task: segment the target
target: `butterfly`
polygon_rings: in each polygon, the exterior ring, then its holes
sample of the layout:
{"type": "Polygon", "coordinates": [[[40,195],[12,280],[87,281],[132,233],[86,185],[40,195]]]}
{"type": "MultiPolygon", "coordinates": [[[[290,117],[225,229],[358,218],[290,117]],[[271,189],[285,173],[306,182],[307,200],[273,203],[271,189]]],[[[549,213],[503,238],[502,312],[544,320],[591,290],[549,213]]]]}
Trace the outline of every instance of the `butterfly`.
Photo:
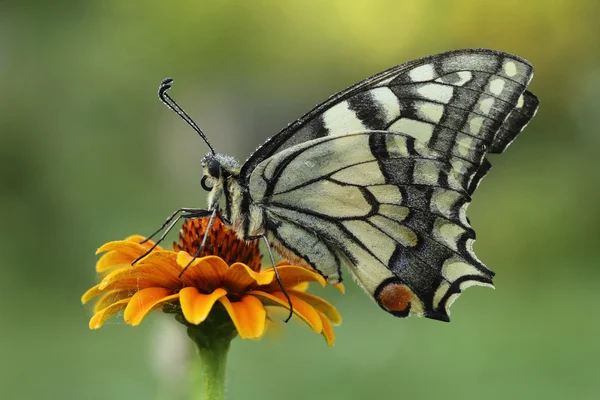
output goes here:
{"type": "Polygon", "coordinates": [[[473,246],[476,236],[466,215],[473,194],[491,167],[487,154],[502,153],[534,116],[539,104],[538,98],[526,89],[533,75],[533,68],[529,62],[511,54],[485,49],[466,49],[446,52],[407,62],[372,76],[334,95],[267,140],[241,165],[231,157],[216,153],[201,130],[167,92],[173,79],[162,81],[158,96],[202,136],[211,150],[203,159],[202,187],[209,192],[207,209],[187,208],[176,211],[155,234],[166,228],[161,240],[180,218],[219,217],[243,240],[265,239],[272,259],[271,247],[293,263],[315,270],[333,284],[342,281],[342,265],[347,266],[357,282],[382,309],[395,316],[415,315],[449,322],[449,307],[463,290],[472,285],[491,286],[494,274],[474,255],[473,246]]]}

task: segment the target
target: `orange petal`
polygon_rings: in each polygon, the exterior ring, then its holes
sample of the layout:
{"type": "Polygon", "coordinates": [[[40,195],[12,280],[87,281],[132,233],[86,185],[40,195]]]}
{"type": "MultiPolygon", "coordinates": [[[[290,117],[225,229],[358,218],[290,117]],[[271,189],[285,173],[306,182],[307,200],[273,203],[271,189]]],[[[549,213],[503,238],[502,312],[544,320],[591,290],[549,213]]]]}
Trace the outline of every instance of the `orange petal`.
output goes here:
{"type": "Polygon", "coordinates": [[[84,293],[81,298],[82,305],[86,303],[93,298],[103,293],[103,292],[104,291],[99,289],[99,285],[95,285],[84,293]]]}
{"type": "Polygon", "coordinates": [[[309,287],[309,282],[303,282],[299,284],[291,287],[289,289],[300,292],[305,292],[309,287]]]}
{"type": "MultiPolygon", "coordinates": [[[[207,291],[211,291],[221,286],[227,274],[228,266],[222,258],[215,256],[207,256],[195,259],[182,276],[181,279],[187,286],[193,286],[201,288],[207,291]]],[[[192,256],[183,250],[177,253],[177,261],[180,271],[192,260],[192,256]]]]}
{"type": "Polygon", "coordinates": [[[145,258],[138,263],[135,267],[144,271],[149,270],[152,275],[160,273],[166,281],[173,285],[183,286],[182,281],[178,276],[181,270],[177,262],[177,252],[161,250],[159,251],[155,251],[151,253],[145,258]]]}
{"type": "Polygon", "coordinates": [[[126,298],[130,297],[133,295],[132,291],[128,289],[122,290],[113,290],[106,293],[99,299],[97,301],[94,306],[94,312],[98,312],[109,306],[114,303],[126,298]]]}
{"type": "Polygon", "coordinates": [[[309,304],[317,310],[322,313],[330,320],[333,325],[338,325],[342,322],[341,316],[337,309],[331,304],[322,298],[309,293],[302,292],[298,292],[294,290],[288,293],[298,297],[303,300],[309,304]]]}
{"type": "MultiPolygon", "coordinates": [[[[283,265],[285,266],[277,267],[282,285],[285,287],[295,286],[303,282],[309,282],[314,281],[318,282],[323,286],[327,285],[325,279],[318,273],[299,266],[283,265]]],[[[275,277],[269,286],[260,289],[269,292],[274,292],[280,290],[280,286],[275,277]]],[[[263,272],[271,271],[270,270],[265,271],[263,272]]]]}
{"type": "Polygon", "coordinates": [[[274,277],[274,270],[269,270],[261,272],[255,272],[245,264],[237,262],[233,264],[228,268],[224,284],[230,293],[241,293],[245,292],[247,288],[253,284],[258,285],[266,285],[272,282],[274,277]]]}
{"type": "MultiPolygon", "coordinates": [[[[150,249],[155,243],[154,241],[150,240],[147,241],[143,243],[139,243],[146,240],[146,237],[139,235],[132,235],[128,237],[124,240],[127,241],[137,243],[144,247],[146,251],[150,249]]],[[[163,250],[163,248],[159,245],[155,246],[155,250],[163,250]]]]}
{"type": "MultiPolygon", "coordinates": [[[[322,323],[317,311],[309,304],[290,293],[290,298],[292,303],[293,313],[300,317],[303,321],[309,325],[314,332],[319,333],[322,331],[323,327],[322,323]]],[[[257,290],[248,293],[257,297],[266,305],[274,305],[283,307],[289,310],[289,304],[284,294],[280,292],[269,293],[257,290]]]]}
{"type": "Polygon", "coordinates": [[[131,299],[132,298],[127,298],[112,304],[106,308],[95,313],[91,319],[89,323],[89,329],[98,329],[114,314],[125,308],[131,299]]]}
{"type": "Polygon", "coordinates": [[[124,318],[125,322],[133,326],[137,326],[147,314],[165,302],[179,298],[179,294],[172,294],[172,291],[168,289],[160,287],[156,287],[154,288],[147,288],[139,291],[132,296],[124,312],[124,318]]]}
{"type": "Polygon", "coordinates": [[[226,295],[227,291],[222,288],[218,288],[210,294],[201,294],[196,287],[185,287],[179,292],[180,298],[180,303],[184,316],[188,322],[197,325],[204,321],[208,316],[215,302],[220,298],[226,295]]]}
{"type": "Polygon", "coordinates": [[[133,286],[134,290],[140,288],[138,282],[144,280],[155,282],[153,286],[177,289],[183,287],[183,283],[177,276],[179,273],[180,269],[175,260],[175,253],[167,251],[157,251],[150,254],[133,267],[124,267],[111,272],[102,280],[99,286],[101,290],[112,284],[118,284],[119,288],[124,289],[133,286]]]}
{"type": "Polygon", "coordinates": [[[250,295],[242,296],[240,301],[231,303],[227,297],[223,297],[219,298],[219,302],[224,306],[233,322],[239,334],[242,339],[257,339],[263,336],[266,326],[266,311],[260,300],[250,295]]]}
{"type": "Polygon", "coordinates": [[[96,271],[100,273],[108,270],[112,268],[117,267],[130,266],[137,256],[132,254],[124,253],[117,251],[109,251],[101,256],[98,260],[96,264],[96,271]]]}
{"type": "Polygon", "coordinates": [[[334,344],[335,340],[335,335],[333,327],[329,320],[327,316],[322,313],[318,311],[319,316],[321,319],[323,325],[323,329],[321,333],[324,337],[326,341],[327,345],[331,347],[334,344]]]}
{"type": "Polygon", "coordinates": [[[130,241],[124,240],[119,241],[113,241],[106,243],[96,250],[96,254],[103,253],[109,251],[117,251],[121,253],[133,255],[137,257],[141,255],[146,252],[146,248],[138,243],[130,241]]]}
{"type": "MultiPolygon", "coordinates": [[[[126,278],[120,279],[102,286],[102,290],[98,290],[98,294],[107,292],[113,290],[129,290],[133,293],[139,290],[144,289],[150,287],[156,287],[157,285],[154,280],[132,276],[126,278]]],[[[87,292],[84,296],[88,295],[87,292]]],[[[97,285],[98,288],[101,285],[97,285]]]]}
{"type": "Polygon", "coordinates": [[[343,294],[345,294],[345,286],[341,282],[336,284],[330,285],[332,286],[338,290],[343,294]]]}

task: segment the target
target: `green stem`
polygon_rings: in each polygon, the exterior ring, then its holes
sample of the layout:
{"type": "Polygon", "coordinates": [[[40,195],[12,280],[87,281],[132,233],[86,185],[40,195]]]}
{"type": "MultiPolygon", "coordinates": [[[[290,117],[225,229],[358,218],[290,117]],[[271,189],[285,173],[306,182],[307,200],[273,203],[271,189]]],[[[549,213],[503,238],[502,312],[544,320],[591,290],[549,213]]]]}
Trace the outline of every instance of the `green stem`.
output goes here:
{"type": "Polygon", "coordinates": [[[181,315],[177,320],[186,324],[188,335],[196,345],[199,357],[196,358],[192,381],[192,400],[225,400],[225,379],[227,355],[230,347],[231,340],[237,336],[237,331],[225,311],[215,307],[207,320],[198,325],[187,324],[181,315]]]}
{"type": "Polygon", "coordinates": [[[206,347],[196,343],[199,355],[197,359],[197,364],[195,382],[194,386],[196,390],[195,398],[205,400],[225,400],[225,378],[227,355],[230,345],[230,341],[226,340],[214,340],[206,347]]]}

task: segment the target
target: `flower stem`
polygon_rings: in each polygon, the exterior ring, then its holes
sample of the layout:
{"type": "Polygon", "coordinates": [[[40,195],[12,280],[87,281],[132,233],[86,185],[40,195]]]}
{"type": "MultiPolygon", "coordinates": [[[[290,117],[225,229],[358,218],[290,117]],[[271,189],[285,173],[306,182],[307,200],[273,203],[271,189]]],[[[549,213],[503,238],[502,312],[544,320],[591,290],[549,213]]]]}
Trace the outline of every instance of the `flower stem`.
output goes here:
{"type": "Polygon", "coordinates": [[[196,390],[195,399],[210,400],[225,400],[225,377],[227,354],[230,346],[230,342],[225,340],[218,341],[213,341],[210,346],[206,347],[197,344],[199,356],[197,360],[196,376],[195,377],[196,381],[194,384],[196,390]]]}
{"type": "MultiPolygon", "coordinates": [[[[195,367],[193,371],[194,375],[192,379],[192,392],[191,399],[196,400],[225,400],[225,377],[227,356],[230,346],[231,340],[237,336],[237,332],[230,319],[220,315],[225,311],[215,308],[208,319],[199,325],[193,325],[186,322],[188,335],[196,345],[199,357],[196,358],[195,367]]],[[[179,322],[184,322],[182,317],[179,322]]]]}

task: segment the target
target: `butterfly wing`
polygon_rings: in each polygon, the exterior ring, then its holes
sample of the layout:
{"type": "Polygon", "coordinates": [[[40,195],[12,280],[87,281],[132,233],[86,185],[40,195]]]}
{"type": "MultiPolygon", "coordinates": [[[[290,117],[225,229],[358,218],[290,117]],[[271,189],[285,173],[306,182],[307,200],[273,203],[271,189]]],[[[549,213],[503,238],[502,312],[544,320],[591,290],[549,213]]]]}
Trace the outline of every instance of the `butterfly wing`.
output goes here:
{"type": "Polygon", "coordinates": [[[334,283],[340,280],[340,264],[347,263],[360,285],[387,311],[399,316],[406,316],[410,313],[448,321],[448,308],[460,291],[471,284],[491,285],[493,273],[476,258],[472,250],[475,235],[465,215],[470,198],[447,158],[410,136],[382,131],[370,131],[317,139],[284,150],[258,165],[250,179],[250,194],[255,204],[262,208],[268,232],[276,245],[293,253],[334,283]]]}
{"type": "Polygon", "coordinates": [[[469,186],[468,192],[472,194],[491,166],[485,157],[486,152],[501,153],[534,116],[539,103],[536,96],[525,90],[533,75],[533,68],[527,61],[511,54],[485,49],[467,49],[446,52],[405,63],[382,72],[339,92],[269,139],[251,155],[242,168],[240,176],[246,185],[256,165],[274,154],[303,142],[323,137],[369,130],[384,130],[411,135],[442,154],[447,154],[453,166],[469,186]]]}
{"type": "Polygon", "coordinates": [[[534,71],[528,62],[510,54],[476,49],[448,52],[410,62],[380,73],[335,95],[270,139],[249,158],[242,168],[240,178],[248,186],[250,202],[260,209],[266,230],[283,255],[300,260],[322,273],[331,282],[340,281],[340,264],[348,264],[358,281],[383,309],[395,315],[405,316],[410,313],[447,321],[450,303],[469,285],[491,285],[493,274],[475,256],[472,249],[475,236],[466,216],[466,209],[479,182],[491,168],[485,154],[502,152],[533,117],[538,107],[538,99],[526,89],[534,71]]]}

